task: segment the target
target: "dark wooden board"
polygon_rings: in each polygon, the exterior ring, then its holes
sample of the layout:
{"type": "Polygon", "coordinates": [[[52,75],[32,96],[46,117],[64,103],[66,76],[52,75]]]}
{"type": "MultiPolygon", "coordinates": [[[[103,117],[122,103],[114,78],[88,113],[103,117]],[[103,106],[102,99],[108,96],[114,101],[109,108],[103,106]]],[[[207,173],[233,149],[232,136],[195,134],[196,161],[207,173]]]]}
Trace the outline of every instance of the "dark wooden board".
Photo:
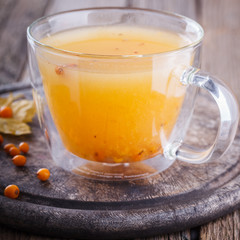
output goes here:
{"type": "MultiPolygon", "coordinates": [[[[45,12],[47,14],[70,9],[88,7],[90,6],[117,5],[148,8],[159,9],[175,12],[191,17],[201,23],[205,31],[205,37],[203,47],[202,68],[223,79],[227,82],[228,86],[231,86],[240,103],[240,84],[239,77],[240,73],[239,62],[240,51],[235,50],[239,48],[240,20],[240,0],[219,1],[215,0],[210,1],[206,0],[197,0],[193,1],[185,0],[178,1],[174,0],[152,0],[148,1],[130,0],[116,0],[82,1],[70,0],[66,1],[62,0],[51,0],[49,6],[45,12]]],[[[26,52],[22,51],[24,49],[25,27],[28,25],[24,23],[26,19],[29,23],[42,14],[45,0],[0,0],[0,41],[1,45],[0,50],[1,61],[0,66],[0,84],[18,81],[26,81],[26,76],[24,67],[26,52]],[[9,24],[6,23],[11,20],[11,28],[8,28],[9,24]],[[7,29],[11,30],[11,34],[6,33],[7,29]],[[38,7],[42,5],[42,10],[38,7]]],[[[194,229],[167,235],[155,237],[154,240],[188,240],[186,239],[218,240],[229,239],[240,240],[240,209],[234,212],[198,228],[194,229]],[[197,231],[197,235],[193,232],[197,231]]],[[[21,230],[14,230],[0,224],[0,239],[9,240],[27,240],[25,239],[38,240],[42,239],[51,240],[47,237],[42,237],[22,232],[21,230]]]]}
{"type": "MultiPolygon", "coordinates": [[[[73,237],[83,239],[116,239],[152,236],[182,230],[202,224],[217,218],[240,207],[240,165],[239,161],[240,137],[239,130],[231,149],[220,159],[213,159],[210,163],[199,165],[188,164],[177,161],[167,170],[162,173],[143,180],[118,182],[88,180],[65,171],[55,165],[48,152],[45,140],[38,125],[36,117],[32,124],[33,135],[17,137],[4,135],[5,142],[18,143],[23,140],[30,143],[31,150],[27,157],[28,161],[25,167],[18,168],[13,165],[9,156],[1,149],[0,154],[0,222],[11,227],[39,234],[60,237],[73,237]],[[9,184],[17,184],[22,192],[17,200],[12,200],[3,196],[4,187],[9,184]],[[42,167],[48,167],[51,172],[51,179],[46,182],[40,182],[36,177],[36,171],[42,167]]],[[[187,142],[204,146],[209,144],[214,139],[217,123],[216,119],[218,114],[214,104],[206,95],[200,94],[193,121],[188,133],[187,142]],[[203,111],[205,105],[209,105],[207,112],[203,111]]],[[[13,85],[1,89],[2,96],[10,91],[17,93],[24,93],[27,97],[31,97],[31,88],[26,85],[19,86],[13,85]]]]}

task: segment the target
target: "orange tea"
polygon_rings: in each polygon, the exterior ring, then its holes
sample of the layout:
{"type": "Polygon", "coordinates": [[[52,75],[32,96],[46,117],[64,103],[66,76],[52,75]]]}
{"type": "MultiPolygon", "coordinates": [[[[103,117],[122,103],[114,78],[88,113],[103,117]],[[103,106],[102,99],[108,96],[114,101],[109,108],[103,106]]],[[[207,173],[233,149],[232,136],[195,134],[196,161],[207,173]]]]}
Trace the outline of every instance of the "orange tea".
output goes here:
{"type": "Polygon", "coordinates": [[[126,26],[106,26],[102,27],[81,28],[61,32],[41,40],[42,42],[55,48],[71,52],[75,59],[68,59],[61,56],[49,56],[47,52],[38,55],[38,62],[47,101],[53,119],[65,147],[73,154],[88,160],[117,163],[138,161],[150,158],[162,152],[164,141],[169,138],[178,116],[184,97],[184,92],[181,87],[177,88],[172,75],[175,65],[183,64],[189,65],[192,57],[174,58],[168,62],[162,56],[158,58],[157,53],[167,52],[178,49],[187,44],[187,40],[179,35],[154,29],[126,26]],[[151,54],[155,54],[154,59],[151,54]]]}

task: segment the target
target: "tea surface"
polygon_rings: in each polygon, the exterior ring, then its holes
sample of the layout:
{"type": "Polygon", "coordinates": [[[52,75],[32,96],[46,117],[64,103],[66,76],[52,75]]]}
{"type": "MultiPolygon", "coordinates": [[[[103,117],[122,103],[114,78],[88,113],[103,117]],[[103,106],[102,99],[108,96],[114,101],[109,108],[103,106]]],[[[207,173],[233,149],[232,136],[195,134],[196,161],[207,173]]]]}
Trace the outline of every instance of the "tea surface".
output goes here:
{"type": "Polygon", "coordinates": [[[98,55],[124,55],[151,54],[160,53],[176,49],[187,44],[187,40],[178,35],[173,33],[160,31],[156,30],[137,27],[121,26],[110,26],[108,27],[98,27],[75,29],[55,34],[42,40],[43,42],[52,46],[58,48],[79,53],[82,53],[98,55]]]}

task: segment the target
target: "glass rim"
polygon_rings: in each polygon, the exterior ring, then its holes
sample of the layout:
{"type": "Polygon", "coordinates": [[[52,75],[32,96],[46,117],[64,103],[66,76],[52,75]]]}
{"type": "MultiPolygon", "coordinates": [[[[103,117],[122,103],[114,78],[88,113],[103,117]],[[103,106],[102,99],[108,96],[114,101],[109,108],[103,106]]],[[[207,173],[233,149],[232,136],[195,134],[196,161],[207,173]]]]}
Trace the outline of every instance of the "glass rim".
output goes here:
{"type": "Polygon", "coordinates": [[[140,8],[115,7],[96,7],[94,8],[90,8],[78,9],[63,11],[42,17],[37,19],[28,26],[27,31],[27,39],[33,42],[38,46],[48,49],[50,51],[74,56],[75,57],[100,58],[106,59],[119,59],[140,58],[150,58],[154,56],[158,56],[162,55],[178,53],[197,46],[201,43],[204,36],[204,31],[202,27],[199,23],[192,19],[182,15],[176,13],[165,11],[140,8]],[[196,40],[176,49],[170,50],[168,51],[145,54],[116,55],[98,54],[94,54],[77,52],[66,50],[59,48],[43,43],[35,38],[32,33],[33,28],[39,23],[44,20],[50,19],[50,18],[64,14],[74,12],[80,12],[89,11],[91,10],[134,10],[147,12],[165,15],[180,19],[182,21],[189,22],[193,23],[196,28],[200,32],[199,36],[196,40]]]}

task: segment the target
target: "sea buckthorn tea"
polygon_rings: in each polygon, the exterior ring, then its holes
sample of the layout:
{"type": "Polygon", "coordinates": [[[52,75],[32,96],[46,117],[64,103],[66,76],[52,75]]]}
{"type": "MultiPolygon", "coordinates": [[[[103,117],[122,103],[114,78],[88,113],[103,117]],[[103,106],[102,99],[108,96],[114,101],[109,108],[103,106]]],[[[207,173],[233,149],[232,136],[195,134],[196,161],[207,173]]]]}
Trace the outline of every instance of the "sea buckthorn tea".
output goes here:
{"type": "Polygon", "coordinates": [[[27,33],[31,82],[40,124],[52,157],[56,164],[66,170],[88,178],[107,180],[132,180],[147,177],[165,170],[173,164],[176,159],[190,163],[200,164],[209,160],[218,158],[228,149],[234,138],[238,124],[239,113],[237,103],[230,90],[219,80],[200,70],[200,56],[201,44],[204,33],[200,25],[191,19],[171,13],[142,9],[114,8],[95,8],[75,10],[59,13],[38,19],[28,27],[27,33]],[[215,140],[212,145],[205,149],[198,149],[184,144],[184,138],[193,112],[195,100],[200,87],[213,97],[219,109],[220,118],[218,132],[215,140]]]}
{"type": "Polygon", "coordinates": [[[65,146],[70,152],[85,159],[104,162],[127,162],[138,161],[152,157],[162,152],[162,139],[168,138],[174,126],[182,104],[184,93],[180,85],[178,90],[175,85],[171,84],[172,79],[171,72],[173,65],[177,62],[189,65],[191,59],[189,54],[184,57],[175,58],[171,63],[164,62],[159,58],[155,62],[150,57],[138,62],[138,56],[175,50],[187,44],[187,40],[177,34],[151,29],[126,26],[81,28],[61,32],[41,40],[41,42],[54,47],[68,51],[88,54],[90,59],[92,55],[109,56],[111,61],[99,59],[76,61],[49,56],[47,52],[38,57],[40,71],[47,100],[53,120],[65,146]],[[114,58],[114,56],[126,55],[133,56],[132,61],[123,62],[114,58]]]}

